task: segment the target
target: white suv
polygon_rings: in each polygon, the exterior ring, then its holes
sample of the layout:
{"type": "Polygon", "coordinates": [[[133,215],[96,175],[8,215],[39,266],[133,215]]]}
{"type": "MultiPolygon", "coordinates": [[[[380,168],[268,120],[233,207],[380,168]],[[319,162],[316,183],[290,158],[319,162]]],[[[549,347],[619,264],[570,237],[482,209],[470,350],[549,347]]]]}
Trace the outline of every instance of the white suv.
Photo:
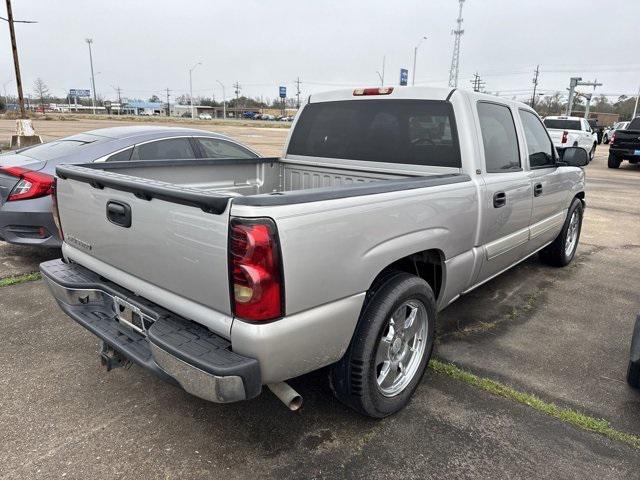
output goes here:
{"type": "Polygon", "coordinates": [[[568,147],[581,147],[588,151],[590,160],[594,159],[597,143],[597,134],[594,132],[586,119],[580,117],[562,116],[549,116],[544,119],[544,123],[558,152],[562,155],[563,150],[568,147]]]}

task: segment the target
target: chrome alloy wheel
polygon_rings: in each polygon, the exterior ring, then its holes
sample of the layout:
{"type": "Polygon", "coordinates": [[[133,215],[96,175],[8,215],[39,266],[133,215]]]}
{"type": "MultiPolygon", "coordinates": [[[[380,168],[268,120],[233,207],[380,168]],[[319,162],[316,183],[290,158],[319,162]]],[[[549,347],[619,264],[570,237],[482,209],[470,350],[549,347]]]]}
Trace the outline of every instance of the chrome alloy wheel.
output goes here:
{"type": "Polygon", "coordinates": [[[577,211],[574,211],[572,214],[567,231],[565,243],[565,255],[569,258],[573,253],[573,252],[576,247],[578,238],[579,228],[579,215],[577,211]]]}
{"type": "Polygon", "coordinates": [[[391,397],[401,393],[412,380],[418,370],[426,349],[429,316],[423,303],[415,300],[406,300],[392,315],[385,326],[376,351],[375,362],[375,369],[378,387],[383,396],[391,397]]]}

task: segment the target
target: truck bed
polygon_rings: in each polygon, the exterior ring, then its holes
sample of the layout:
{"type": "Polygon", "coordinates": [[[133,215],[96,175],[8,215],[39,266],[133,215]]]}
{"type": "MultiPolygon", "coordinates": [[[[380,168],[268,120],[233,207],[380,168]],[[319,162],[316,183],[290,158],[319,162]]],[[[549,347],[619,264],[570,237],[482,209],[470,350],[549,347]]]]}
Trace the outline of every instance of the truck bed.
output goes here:
{"type": "MultiPolygon", "coordinates": [[[[353,168],[348,169],[325,166],[311,162],[298,162],[276,158],[240,159],[157,160],[83,164],[79,165],[61,165],[56,170],[58,177],[65,179],[69,178],[87,183],[97,188],[109,187],[116,190],[131,192],[140,198],[147,199],[157,198],[185,205],[197,206],[210,213],[223,213],[230,200],[239,197],[255,197],[256,204],[296,203],[304,198],[299,195],[284,195],[285,193],[313,190],[322,197],[331,198],[411,188],[463,181],[467,176],[456,174],[404,174],[353,168]],[[372,183],[376,184],[375,188],[359,189],[372,183]],[[269,200],[263,197],[281,197],[269,200]]],[[[251,204],[251,201],[243,200],[242,204],[251,204]]]]}

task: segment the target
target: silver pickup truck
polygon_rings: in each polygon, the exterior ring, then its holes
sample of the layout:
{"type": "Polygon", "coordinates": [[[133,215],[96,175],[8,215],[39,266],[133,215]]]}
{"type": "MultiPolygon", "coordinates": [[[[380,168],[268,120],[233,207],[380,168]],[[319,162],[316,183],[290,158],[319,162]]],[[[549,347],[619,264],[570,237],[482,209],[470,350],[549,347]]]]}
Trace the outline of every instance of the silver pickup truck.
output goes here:
{"type": "Polygon", "coordinates": [[[165,160],[93,163],[58,166],[55,206],[63,240],[63,259],[43,263],[40,270],[63,311],[103,341],[102,359],[109,368],[133,361],[198,396],[218,403],[255,398],[266,385],[293,409],[302,401],[285,380],[328,366],[332,389],[341,401],[363,414],[382,418],[404,407],[424,374],[433,346],[437,313],[464,294],[535,253],[552,265],[563,266],[572,261],[578,244],[584,207],[584,167],[589,159],[584,148],[568,148],[560,162],[549,135],[535,112],[524,104],[460,90],[409,87],[345,90],[312,95],[298,114],[280,158],[165,160]]]}

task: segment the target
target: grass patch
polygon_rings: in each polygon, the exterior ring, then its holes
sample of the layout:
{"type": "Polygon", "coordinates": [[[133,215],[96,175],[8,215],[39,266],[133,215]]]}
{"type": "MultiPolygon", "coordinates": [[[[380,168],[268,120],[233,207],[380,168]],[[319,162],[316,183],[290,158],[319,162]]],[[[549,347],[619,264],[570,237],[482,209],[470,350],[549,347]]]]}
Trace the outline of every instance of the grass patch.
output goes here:
{"type": "Polygon", "coordinates": [[[4,278],[0,279],[0,287],[4,287],[28,282],[33,281],[40,280],[42,277],[39,272],[36,272],[23,275],[4,278]]]}
{"type": "Polygon", "coordinates": [[[432,359],[428,367],[437,372],[493,394],[528,406],[538,411],[579,428],[599,434],[612,440],[624,443],[640,450],[640,436],[619,431],[612,427],[609,422],[603,419],[598,419],[568,408],[564,408],[545,401],[532,394],[521,392],[513,388],[493,380],[475,375],[452,364],[442,362],[436,359],[432,359]]]}

